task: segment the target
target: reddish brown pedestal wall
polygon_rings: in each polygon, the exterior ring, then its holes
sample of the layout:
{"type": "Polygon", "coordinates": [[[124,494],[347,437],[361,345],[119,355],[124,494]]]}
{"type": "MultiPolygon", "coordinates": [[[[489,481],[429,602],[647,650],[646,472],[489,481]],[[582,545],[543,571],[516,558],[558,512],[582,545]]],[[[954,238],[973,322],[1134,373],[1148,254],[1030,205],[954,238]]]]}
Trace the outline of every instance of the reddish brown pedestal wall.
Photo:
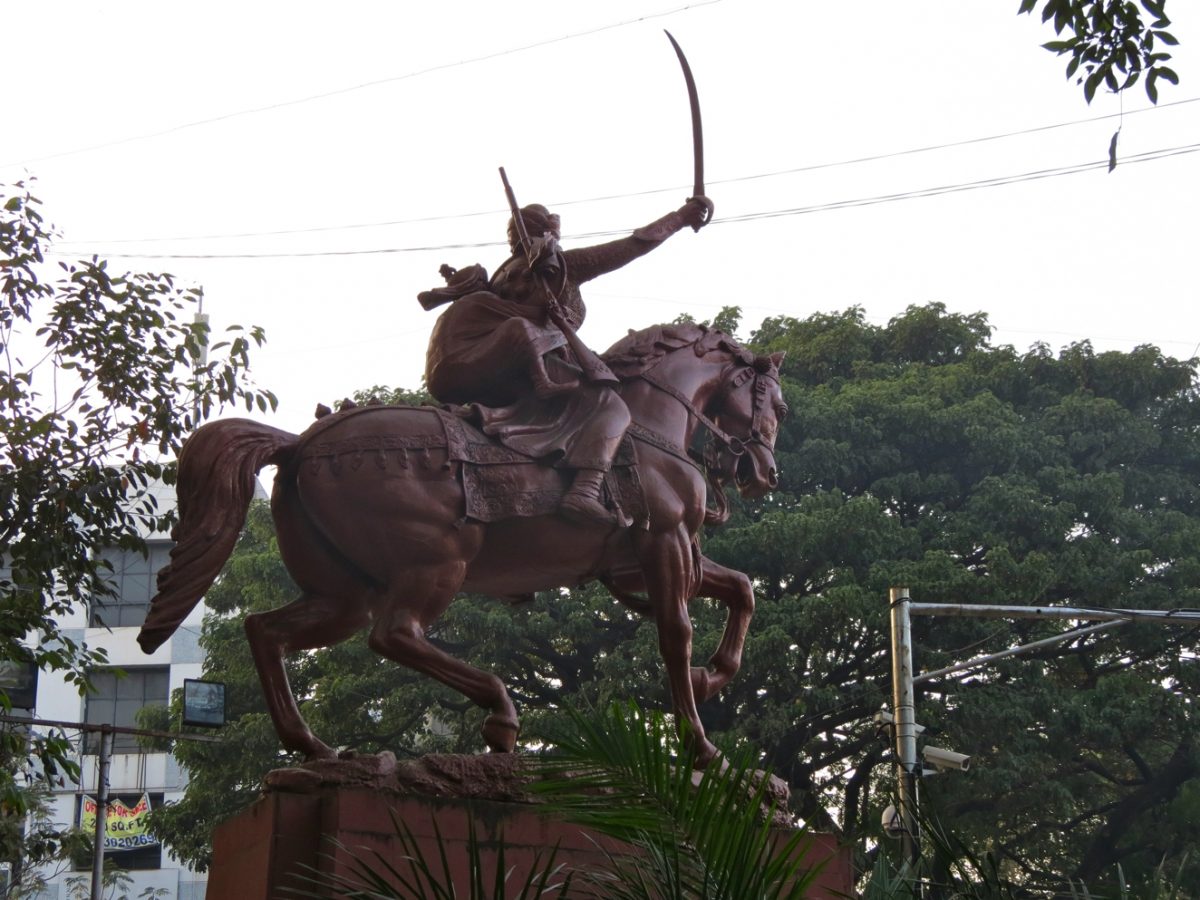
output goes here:
{"type": "MultiPolygon", "coordinates": [[[[468,824],[474,818],[476,838],[484,848],[485,865],[494,865],[496,839],[503,834],[506,865],[514,870],[509,880],[515,894],[540,853],[544,867],[546,854],[557,845],[555,863],[573,867],[603,864],[604,858],[594,839],[576,827],[540,815],[534,807],[523,804],[473,800],[468,808],[466,801],[393,796],[371,789],[342,787],[301,794],[273,792],[218,828],[214,835],[214,859],[208,883],[207,900],[280,900],[291,895],[281,891],[289,885],[314,891],[312,883],[296,879],[296,872],[349,873],[350,856],[334,844],[356,850],[368,860],[375,849],[395,864],[401,853],[392,818],[393,814],[411,830],[434,869],[440,869],[434,824],[435,820],[461,892],[466,888],[468,824]]],[[[854,895],[849,853],[839,850],[829,836],[813,835],[805,856],[812,864],[825,863],[810,896],[814,898],[848,897],[854,895]]]]}

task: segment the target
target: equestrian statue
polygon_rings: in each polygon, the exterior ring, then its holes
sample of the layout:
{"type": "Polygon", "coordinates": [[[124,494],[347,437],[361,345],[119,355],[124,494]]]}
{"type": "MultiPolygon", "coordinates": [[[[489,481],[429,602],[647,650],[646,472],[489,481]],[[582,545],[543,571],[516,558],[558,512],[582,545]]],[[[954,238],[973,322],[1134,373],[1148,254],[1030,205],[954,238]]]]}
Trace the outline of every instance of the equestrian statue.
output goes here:
{"type": "Polygon", "coordinates": [[[284,747],[314,760],[339,756],[308,728],[288,682],[284,656],[341,642],[364,629],[375,652],[449,685],[486,710],[482,736],[491,751],[512,752],[519,730],[517,712],[501,679],[455,658],[429,641],[426,634],[461,590],[510,599],[597,579],[622,603],[654,619],[677,720],[686,723],[701,766],[718,753],[705,735],[696,706],[719,691],[738,670],[755,599],[749,578],[703,557],[698,537],[703,525],[725,521],[727,484],[754,498],[778,485],[773,443],[786,410],[779,382],[780,354],[758,357],[719,331],[695,324],[662,325],[632,332],[598,356],[577,335],[586,313],[579,286],[646,254],[686,226],[698,231],[712,218],[713,205],[704,194],[699,109],[690,69],[674,38],[692,104],[696,175],[693,194],[682,207],[618,240],[587,248],[562,249],[559,217],[540,205],[519,206],[503,168],[500,172],[512,211],[507,230],[511,255],[491,276],[480,266],[440,269],[447,284],[418,295],[426,310],[447,305],[434,326],[427,356],[426,385],[439,406],[344,405],[337,413],[321,408],[317,421],[300,436],[242,418],[204,424],[179,454],[177,541],[138,639],[148,654],[168,639],[218,577],[240,534],[260,468],[277,466],[271,503],[282,559],[302,593],[280,609],[246,616],[245,629],[273,722],[284,747]],[[728,609],[724,634],[706,666],[692,666],[690,600],[711,597],[728,609]]]}

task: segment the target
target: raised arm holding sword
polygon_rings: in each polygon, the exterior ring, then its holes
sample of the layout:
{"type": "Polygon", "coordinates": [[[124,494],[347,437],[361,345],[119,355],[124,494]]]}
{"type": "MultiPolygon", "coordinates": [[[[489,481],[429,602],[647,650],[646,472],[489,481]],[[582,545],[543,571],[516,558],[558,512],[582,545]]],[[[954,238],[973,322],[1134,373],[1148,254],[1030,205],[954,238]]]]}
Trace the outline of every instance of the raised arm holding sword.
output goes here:
{"type": "Polygon", "coordinates": [[[606,365],[576,334],[587,313],[578,286],[646,254],[685,226],[697,231],[711,219],[713,206],[703,193],[702,142],[698,103],[690,69],[677,43],[671,38],[685,75],[692,110],[695,163],[694,195],[680,208],[622,238],[593,247],[565,250],[559,248],[560,218],[539,204],[519,208],[503,167],[500,172],[512,214],[507,231],[512,255],[489,279],[480,265],[461,270],[442,268],[448,286],[421,293],[419,300],[427,310],[448,302],[452,303],[435,324],[427,356],[426,381],[430,394],[443,403],[466,404],[471,418],[506,446],[577,473],[559,511],[572,521],[610,525],[621,524],[618,514],[604,506],[602,482],[630,420],[628,410],[613,387],[619,382],[606,365]]]}

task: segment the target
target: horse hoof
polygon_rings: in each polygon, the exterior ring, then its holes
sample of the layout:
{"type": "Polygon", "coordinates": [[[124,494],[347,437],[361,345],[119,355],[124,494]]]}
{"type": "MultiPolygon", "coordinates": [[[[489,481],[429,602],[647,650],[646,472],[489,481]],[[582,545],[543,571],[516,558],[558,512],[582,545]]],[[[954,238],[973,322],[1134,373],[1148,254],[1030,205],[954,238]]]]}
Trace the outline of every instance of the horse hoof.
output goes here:
{"type": "Polygon", "coordinates": [[[692,667],[690,673],[693,695],[696,703],[702,703],[709,699],[716,691],[712,684],[711,674],[705,667],[692,667]]]}
{"type": "Polygon", "coordinates": [[[710,699],[722,690],[728,683],[730,679],[726,676],[719,672],[707,667],[692,667],[690,675],[695,703],[701,703],[710,699]]]}
{"type": "Polygon", "coordinates": [[[491,752],[511,753],[515,748],[516,738],[520,729],[519,720],[514,716],[495,714],[491,714],[485,720],[481,728],[482,735],[491,752]]]}
{"type": "Polygon", "coordinates": [[[718,770],[722,772],[727,764],[722,757],[718,748],[704,737],[698,737],[695,744],[694,769],[705,769],[716,760],[721,759],[722,768],[718,770]]]}

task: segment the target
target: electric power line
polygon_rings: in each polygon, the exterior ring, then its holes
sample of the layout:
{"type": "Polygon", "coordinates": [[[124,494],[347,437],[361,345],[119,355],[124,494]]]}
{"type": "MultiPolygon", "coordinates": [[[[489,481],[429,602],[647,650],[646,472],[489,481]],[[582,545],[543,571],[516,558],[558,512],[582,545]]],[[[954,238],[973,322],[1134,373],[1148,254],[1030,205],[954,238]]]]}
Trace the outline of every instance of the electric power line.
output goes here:
{"type": "MultiPolygon", "coordinates": [[[[838,160],[767,172],[710,181],[710,186],[740,183],[769,178],[874,162],[1024,136],[1121,117],[1123,113],[1113,113],[996,134],[842,160],[838,160]]],[[[287,229],[194,235],[67,241],[60,241],[59,245],[94,244],[112,245],[134,243],[140,244],[202,240],[215,240],[325,233],[457,220],[506,214],[508,209],[493,208],[488,210],[372,222],[287,229]]],[[[548,205],[559,208],[687,190],[691,185],[676,185],[669,187],[555,202],[548,205]]],[[[1123,115],[1132,115],[1200,101],[1200,96],[1134,111],[1123,115]]]]}
{"type": "MultiPolygon", "coordinates": [[[[837,210],[933,196],[1057,177],[1108,168],[1108,160],[1093,162],[969,182],[944,185],[907,192],[779,210],[745,214],[718,220],[723,223],[753,221],[771,218],[837,210]]],[[[1119,161],[1124,165],[1147,162],[1200,151],[1200,143],[1158,150],[1123,158],[1119,161]]]]}
{"type": "Polygon", "coordinates": [[[239,110],[175,125],[161,130],[125,137],[102,143],[52,153],[15,162],[0,164],[0,168],[16,167],[161,137],[182,131],[343,95],[370,88],[415,78],[432,73],[482,62],[611,30],[721,2],[723,0],[699,0],[672,9],[535,42],[453,62],[442,63],[399,75],[377,79],[302,97],[239,110]]]}
{"type": "MultiPolygon", "coordinates": [[[[1033,181],[1108,168],[1108,159],[974,181],[943,185],[904,192],[775,210],[762,211],[715,219],[709,224],[722,225],[848,209],[1033,181]]],[[[104,253],[108,258],[140,259],[249,259],[304,258],[415,253],[506,246],[505,240],[421,246],[335,250],[228,253],[104,253]]],[[[1123,158],[1120,164],[1129,165],[1158,160],[1200,151],[1200,143],[1161,149],[1123,158]]],[[[571,240],[602,238],[625,234],[628,229],[617,229],[566,235],[571,240]]],[[[51,250],[50,255],[69,256],[74,254],[51,250]]]]}

